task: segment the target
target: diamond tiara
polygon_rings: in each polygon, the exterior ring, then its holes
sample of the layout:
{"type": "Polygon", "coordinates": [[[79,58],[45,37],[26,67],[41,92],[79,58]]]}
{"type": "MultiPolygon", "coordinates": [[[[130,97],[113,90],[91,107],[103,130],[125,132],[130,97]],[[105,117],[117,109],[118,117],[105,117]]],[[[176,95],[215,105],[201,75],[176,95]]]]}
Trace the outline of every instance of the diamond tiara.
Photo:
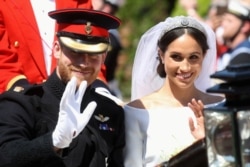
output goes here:
{"type": "Polygon", "coordinates": [[[164,30],[163,31],[162,35],[168,32],[178,28],[188,28],[188,27],[196,29],[200,31],[206,36],[206,31],[204,27],[199,22],[193,18],[188,16],[175,16],[177,17],[169,18],[168,18],[166,22],[166,26],[164,30]]]}

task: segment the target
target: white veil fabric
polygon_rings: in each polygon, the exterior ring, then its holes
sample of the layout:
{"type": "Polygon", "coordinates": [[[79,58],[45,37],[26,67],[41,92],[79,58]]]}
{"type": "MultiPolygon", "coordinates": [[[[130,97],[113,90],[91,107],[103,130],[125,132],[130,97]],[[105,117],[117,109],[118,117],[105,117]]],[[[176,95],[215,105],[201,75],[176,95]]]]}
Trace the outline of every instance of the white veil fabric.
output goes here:
{"type": "MultiPolygon", "coordinates": [[[[157,52],[157,48],[158,48],[157,44],[158,40],[164,31],[170,25],[175,23],[178,18],[184,16],[178,16],[174,17],[169,17],[164,21],[159,23],[151,28],[143,34],[138,44],[134,60],[132,72],[131,98],[133,100],[140,98],[157,90],[161,88],[165,80],[166,79],[160,77],[157,72],[157,67],[159,63],[157,52]]],[[[212,81],[210,75],[215,72],[216,54],[216,40],[214,31],[207,25],[203,22],[197,21],[203,26],[206,32],[205,36],[206,35],[209,48],[207,52],[203,61],[201,73],[195,82],[196,87],[205,93],[206,89],[212,86],[212,81]]]]}

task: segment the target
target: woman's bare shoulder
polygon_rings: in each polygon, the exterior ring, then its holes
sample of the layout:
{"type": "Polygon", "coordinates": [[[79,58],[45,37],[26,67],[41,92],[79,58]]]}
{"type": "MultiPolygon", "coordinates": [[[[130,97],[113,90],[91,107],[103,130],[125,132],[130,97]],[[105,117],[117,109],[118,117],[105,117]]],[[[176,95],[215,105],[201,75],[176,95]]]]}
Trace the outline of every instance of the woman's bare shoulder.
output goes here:
{"type": "Polygon", "coordinates": [[[129,103],[128,104],[129,106],[143,109],[147,109],[158,108],[162,106],[173,106],[175,101],[173,103],[173,99],[171,99],[167,96],[162,96],[157,93],[153,93],[149,95],[148,95],[136,100],[132,101],[129,103]]]}
{"type": "Polygon", "coordinates": [[[146,109],[149,103],[153,102],[153,94],[149,95],[143,97],[139,99],[137,99],[128,103],[127,105],[132,107],[146,109]]]}

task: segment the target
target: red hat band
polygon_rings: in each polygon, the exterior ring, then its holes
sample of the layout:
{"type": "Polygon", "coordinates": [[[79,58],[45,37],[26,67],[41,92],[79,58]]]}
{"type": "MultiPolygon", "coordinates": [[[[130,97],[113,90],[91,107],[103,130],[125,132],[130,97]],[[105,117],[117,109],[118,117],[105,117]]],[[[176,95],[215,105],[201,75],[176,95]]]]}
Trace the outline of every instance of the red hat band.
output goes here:
{"type": "Polygon", "coordinates": [[[58,26],[58,31],[62,31],[69,32],[73,33],[78,34],[89,36],[105,37],[109,37],[109,33],[106,29],[92,25],[91,24],[90,22],[87,22],[87,24],[72,24],[60,23],[58,26]]]}

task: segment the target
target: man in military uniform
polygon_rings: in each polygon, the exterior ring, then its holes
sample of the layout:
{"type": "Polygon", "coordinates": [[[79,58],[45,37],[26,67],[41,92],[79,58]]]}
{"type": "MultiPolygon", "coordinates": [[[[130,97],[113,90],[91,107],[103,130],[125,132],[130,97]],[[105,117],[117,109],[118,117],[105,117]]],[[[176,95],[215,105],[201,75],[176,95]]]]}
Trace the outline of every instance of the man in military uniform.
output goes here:
{"type": "Polygon", "coordinates": [[[226,47],[228,48],[226,52],[219,56],[217,63],[217,71],[224,70],[228,65],[232,64],[232,62],[241,53],[249,53],[250,51],[250,1],[241,0],[233,1],[235,0],[230,0],[227,7],[227,10],[223,16],[221,27],[223,31],[222,37],[226,47]]]}
{"type": "Polygon", "coordinates": [[[95,80],[101,67],[104,62],[109,44],[109,29],[116,28],[120,25],[120,20],[113,16],[103,12],[77,8],[79,9],[66,9],[53,11],[49,13],[50,17],[56,20],[59,25],[59,30],[57,33],[57,39],[54,43],[53,48],[53,53],[57,61],[57,67],[47,81],[40,85],[28,86],[25,89],[17,87],[0,95],[0,167],[97,167],[123,167],[123,161],[122,150],[125,144],[124,135],[124,117],[123,108],[117,104],[118,100],[111,95],[103,88],[93,88],[92,84],[95,80]]]}

